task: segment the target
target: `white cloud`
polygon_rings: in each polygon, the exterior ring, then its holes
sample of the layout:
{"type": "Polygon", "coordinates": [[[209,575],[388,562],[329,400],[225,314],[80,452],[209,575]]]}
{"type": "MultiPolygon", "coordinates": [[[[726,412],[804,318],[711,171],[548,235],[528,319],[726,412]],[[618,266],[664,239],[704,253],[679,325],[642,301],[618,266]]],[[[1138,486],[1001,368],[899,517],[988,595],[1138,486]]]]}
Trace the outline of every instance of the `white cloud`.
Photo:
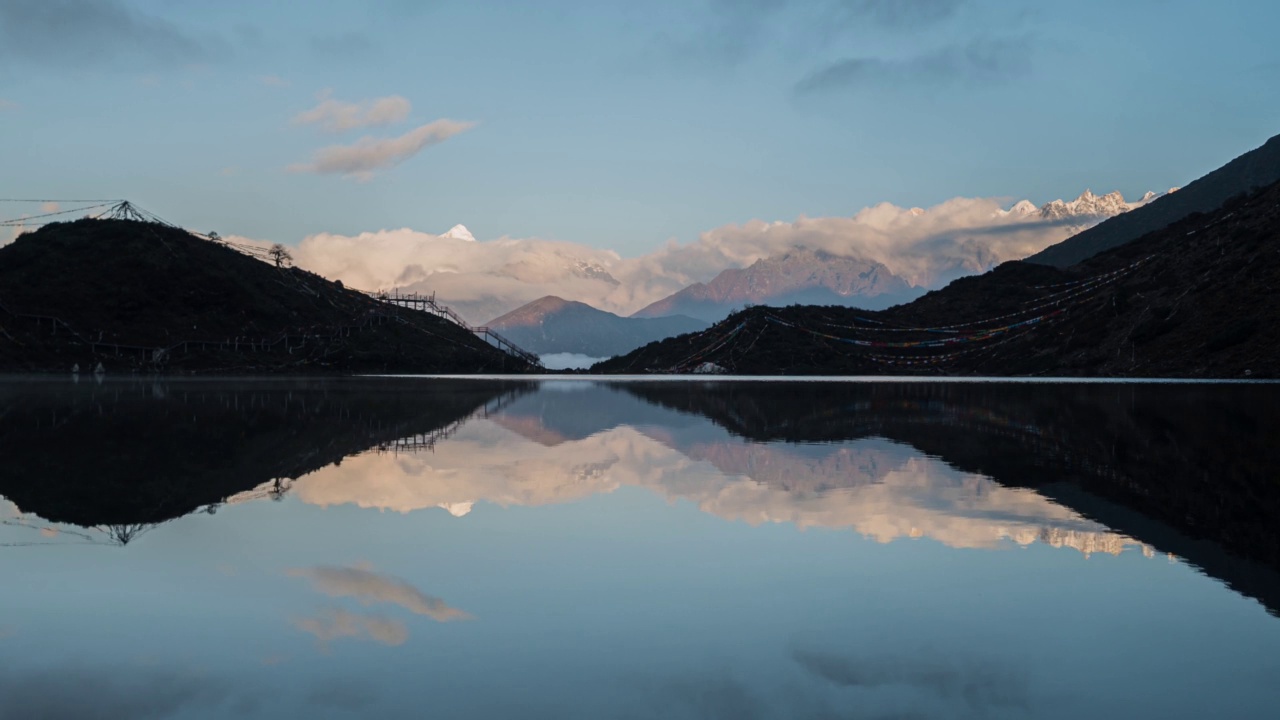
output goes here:
{"type": "Polygon", "coordinates": [[[427,147],[437,144],[473,127],[475,123],[441,119],[418,127],[398,137],[390,138],[365,137],[350,145],[332,145],[316,151],[311,162],[292,165],[287,169],[291,172],[322,174],[337,174],[363,181],[371,179],[376,171],[394,166],[414,156],[427,147]]]}
{"type": "Polygon", "coordinates": [[[13,102],[0,98],[0,112],[15,110],[19,108],[19,105],[13,102]]]}
{"type": "Polygon", "coordinates": [[[689,244],[670,241],[648,255],[624,259],[614,252],[572,243],[538,239],[501,239],[476,242],[403,228],[347,236],[325,233],[304,238],[294,255],[301,266],[354,287],[372,290],[407,286],[436,295],[473,322],[484,323],[520,305],[546,295],[555,295],[626,315],[693,283],[707,281],[725,269],[746,267],[753,262],[800,247],[880,262],[917,287],[933,288],[963,274],[980,273],[1004,261],[1026,257],[1073,234],[1080,228],[1044,220],[1037,214],[1004,213],[1008,201],[992,198],[956,198],[927,209],[905,208],[883,203],[848,217],[801,218],[791,222],[752,221],[711,229],[689,244]]]}
{"type": "MultiPolygon", "coordinates": [[[[338,133],[360,128],[386,126],[406,121],[412,109],[411,103],[403,97],[396,95],[353,103],[343,102],[330,97],[330,91],[321,92],[319,105],[295,116],[293,122],[297,125],[317,124],[327,132],[338,133]]],[[[276,76],[267,76],[262,79],[265,84],[276,85],[285,82],[276,76]]]]}
{"type": "Polygon", "coordinates": [[[288,87],[290,83],[283,78],[277,75],[263,75],[258,78],[259,82],[264,85],[270,87],[288,87]]]}

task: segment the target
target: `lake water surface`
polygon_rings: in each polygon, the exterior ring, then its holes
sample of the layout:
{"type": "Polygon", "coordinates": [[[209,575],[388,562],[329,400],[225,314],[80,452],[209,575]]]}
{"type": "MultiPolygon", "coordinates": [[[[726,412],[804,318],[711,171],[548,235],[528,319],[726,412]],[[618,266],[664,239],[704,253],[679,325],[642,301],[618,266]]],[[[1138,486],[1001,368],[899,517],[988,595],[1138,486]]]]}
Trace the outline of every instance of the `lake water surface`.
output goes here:
{"type": "Polygon", "coordinates": [[[136,381],[0,380],[0,720],[38,718],[1086,718],[1276,717],[1280,692],[1280,385],[549,381],[387,378],[338,380],[136,381]]]}

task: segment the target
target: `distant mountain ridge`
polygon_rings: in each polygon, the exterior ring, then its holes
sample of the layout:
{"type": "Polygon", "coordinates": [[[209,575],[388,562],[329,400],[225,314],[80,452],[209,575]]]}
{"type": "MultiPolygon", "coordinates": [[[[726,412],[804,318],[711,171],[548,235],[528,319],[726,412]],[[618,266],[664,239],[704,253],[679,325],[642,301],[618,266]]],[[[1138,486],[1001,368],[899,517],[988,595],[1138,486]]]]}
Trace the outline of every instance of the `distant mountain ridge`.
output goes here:
{"type": "Polygon", "coordinates": [[[585,303],[567,300],[554,296],[545,296],[490,321],[487,326],[497,330],[525,349],[538,354],[571,353],[597,357],[608,357],[626,353],[653,341],[708,328],[708,322],[681,315],[649,318],[622,317],[593,307],[585,303]]]}
{"type": "Polygon", "coordinates": [[[1233,199],[1213,213],[1192,216],[1066,269],[1025,262],[1008,262],[983,275],[963,278],[907,304],[881,311],[821,307],[753,308],[735,314],[703,333],[657,343],[592,367],[600,373],[672,372],[693,373],[864,375],[898,374],[1230,378],[1280,378],[1280,329],[1272,319],[1280,316],[1280,260],[1274,241],[1280,228],[1280,181],[1262,190],[1233,199]]]}
{"type": "Polygon", "coordinates": [[[881,309],[913,299],[923,293],[880,263],[798,248],[783,255],[758,260],[747,268],[724,270],[708,283],[696,283],[634,313],[632,318],[649,318],[679,314],[714,322],[747,304],[785,305],[794,303],[822,305],[853,305],[870,309],[881,309]]]}
{"type": "Polygon", "coordinates": [[[1244,154],[1176,192],[1153,198],[1141,207],[1119,215],[1027,258],[1028,262],[1064,268],[1168,226],[1197,212],[1206,213],[1218,209],[1230,198],[1280,181],[1280,134],[1258,148],[1244,154]]]}

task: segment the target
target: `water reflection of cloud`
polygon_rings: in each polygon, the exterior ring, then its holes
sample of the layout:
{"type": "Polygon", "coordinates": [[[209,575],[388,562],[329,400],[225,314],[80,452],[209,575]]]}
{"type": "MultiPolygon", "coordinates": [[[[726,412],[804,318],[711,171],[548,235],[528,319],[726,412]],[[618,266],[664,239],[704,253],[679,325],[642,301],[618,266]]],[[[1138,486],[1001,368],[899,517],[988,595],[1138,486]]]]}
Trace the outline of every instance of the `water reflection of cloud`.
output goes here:
{"type": "Polygon", "coordinates": [[[809,651],[796,651],[792,657],[798,665],[813,676],[833,686],[866,690],[897,687],[931,695],[946,701],[961,701],[971,709],[984,710],[991,708],[1027,708],[1029,703],[1027,674],[1015,668],[977,660],[946,663],[926,657],[859,657],[809,651]]]}
{"type": "Polygon", "coordinates": [[[926,536],[951,547],[982,548],[1041,543],[1092,553],[1118,554],[1127,547],[1150,549],[1028,489],[1006,487],[984,476],[962,472],[903,445],[883,440],[860,440],[837,445],[805,446],[755,444],[730,437],[681,445],[677,437],[658,429],[621,426],[578,440],[564,439],[553,447],[516,435],[524,425],[503,417],[503,424],[475,420],[429,454],[363,455],[298,479],[293,492],[305,502],[324,506],[344,504],[404,512],[439,506],[461,516],[477,501],[522,506],[568,502],[624,486],[645,487],[669,500],[683,499],[718,517],[752,524],[787,523],[801,527],[848,528],[881,542],[926,536]]]}
{"type": "Polygon", "coordinates": [[[327,652],[331,643],[339,639],[370,640],[384,645],[395,646],[405,644],[410,634],[405,624],[398,620],[379,615],[362,615],[335,608],[329,608],[313,617],[296,618],[293,623],[298,629],[314,636],[320,649],[327,652]]]}
{"type": "Polygon", "coordinates": [[[470,619],[470,614],[449,606],[440,598],[424,593],[406,581],[387,575],[380,574],[364,568],[329,566],[314,567],[289,570],[287,575],[309,579],[316,590],[330,597],[355,599],[364,605],[387,604],[397,605],[415,614],[429,617],[440,622],[470,619]]]}

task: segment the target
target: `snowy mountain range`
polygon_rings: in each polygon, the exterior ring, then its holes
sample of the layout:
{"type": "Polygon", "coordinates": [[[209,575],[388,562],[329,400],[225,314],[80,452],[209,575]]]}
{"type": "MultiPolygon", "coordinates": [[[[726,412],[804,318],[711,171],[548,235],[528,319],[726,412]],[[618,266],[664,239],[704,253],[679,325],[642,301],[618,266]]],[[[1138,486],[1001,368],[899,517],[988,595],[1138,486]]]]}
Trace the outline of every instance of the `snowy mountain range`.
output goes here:
{"type": "Polygon", "coordinates": [[[879,309],[912,299],[922,293],[880,263],[861,259],[835,256],[826,252],[799,248],[780,256],[762,259],[745,268],[724,270],[709,282],[693,284],[634,313],[634,318],[653,318],[671,315],[684,315],[715,323],[745,304],[786,305],[790,304],[843,305],[855,304],[866,308],[879,309]]]}
{"type": "Polygon", "coordinates": [[[643,255],[628,258],[601,247],[565,241],[506,237],[479,240],[461,223],[437,235],[404,228],[346,236],[323,233],[307,237],[293,252],[299,266],[363,290],[401,289],[432,294],[477,325],[541,298],[553,295],[621,316],[652,317],[681,313],[713,322],[742,304],[836,303],[874,308],[904,301],[966,275],[981,273],[1002,262],[1028,257],[1110,217],[1151,204],[1155,192],[1130,202],[1117,192],[1099,196],[1087,191],[1073,200],[1058,200],[1040,205],[1025,201],[1011,205],[994,198],[955,198],[927,208],[908,208],[881,202],[849,216],[801,217],[791,221],[754,220],[712,228],[686,244],[671,240],[643,255]]]}

